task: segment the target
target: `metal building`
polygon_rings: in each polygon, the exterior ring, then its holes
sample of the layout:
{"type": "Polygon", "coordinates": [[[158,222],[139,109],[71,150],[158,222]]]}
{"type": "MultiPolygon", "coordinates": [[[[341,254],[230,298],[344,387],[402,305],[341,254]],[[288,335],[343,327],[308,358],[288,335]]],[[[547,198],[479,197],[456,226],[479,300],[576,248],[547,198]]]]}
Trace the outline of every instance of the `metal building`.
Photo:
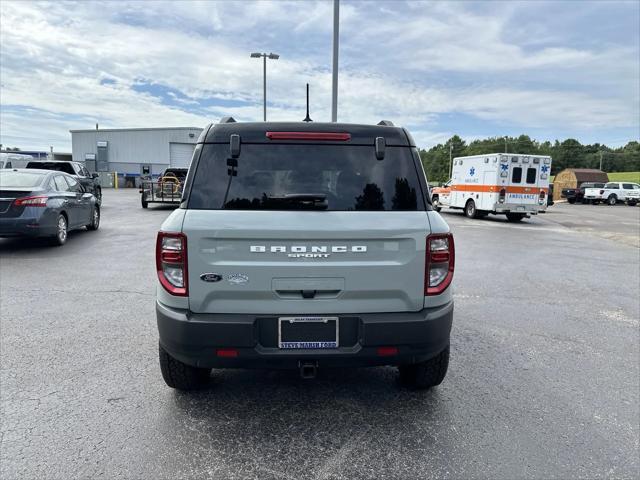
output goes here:
{"type": "Polygon", "coordinates": [[[84,162],[90,171],[105,172],[117,172],[119,178],[127,179],[129,184],[132,178],[137,184],[137,178],[142,174],[158,175],[168,167],[188,167],[198,138],[203,129],[195,127],[176,127],[172,128],[101,129],[71,130],[72,142],[72,156],[74,161],[84,162]]]}

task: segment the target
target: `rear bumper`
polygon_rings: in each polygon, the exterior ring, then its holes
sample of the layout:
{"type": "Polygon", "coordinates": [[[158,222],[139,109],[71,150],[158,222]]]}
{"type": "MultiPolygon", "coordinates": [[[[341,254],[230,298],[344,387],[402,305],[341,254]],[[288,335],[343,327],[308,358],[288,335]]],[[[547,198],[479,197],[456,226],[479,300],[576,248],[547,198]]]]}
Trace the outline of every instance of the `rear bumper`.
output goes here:
{"type": "Polygon", "coordinates": [[[24,236],[31,237],[54,235],[56,232],[55,226],[42,225],[37,218],[26,218],[21,217],[17,218],[0,218],[0,237],[20,237],[24,236]]]}
{"type": "Polygon", "coordinates": [[[157,321],[161,345],[171,356],[189,365],[210,368],[273,368],[298,369],[301,362],[314,362],[319,367],[347,367],[410,364],[429,359],[443,350],[449,343],[453,314],[453,301],[443,306],[414,312],[354,314],[336,315],[340,320],[340,347],[335,349],[311,350],[280,350],[277,345],[277,315],[212,314],[195,314],[188,311],[170,308],[160,303],[156,304],[157,321]],[[377,348],[383,346],[397,347],[397,355],[380,356],[377,348]],[[236,349],[237,357],[217,357],[217,349],[236,349]]]}
{"type": "Polygon", "coordinates": [[[502,203],[495,203],[495,213],[518,213],[534,215],[538,213],[542,213],[547,209],[546,198],[544,204],[524,204],[502,203]]]}

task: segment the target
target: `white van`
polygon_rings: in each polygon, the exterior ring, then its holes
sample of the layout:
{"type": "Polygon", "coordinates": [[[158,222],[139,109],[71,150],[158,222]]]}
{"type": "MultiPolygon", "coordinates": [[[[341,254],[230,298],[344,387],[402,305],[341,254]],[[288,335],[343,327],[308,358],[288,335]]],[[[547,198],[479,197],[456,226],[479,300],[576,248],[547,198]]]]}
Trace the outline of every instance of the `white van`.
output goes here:
{"type": "Polygon", "coordinates": [[[34,160],[33,156],[24,154],[12,153],[8,153],[2,152],[0,155],[0,169],[19,168],[25,168],[28,162],[34,160]]]}

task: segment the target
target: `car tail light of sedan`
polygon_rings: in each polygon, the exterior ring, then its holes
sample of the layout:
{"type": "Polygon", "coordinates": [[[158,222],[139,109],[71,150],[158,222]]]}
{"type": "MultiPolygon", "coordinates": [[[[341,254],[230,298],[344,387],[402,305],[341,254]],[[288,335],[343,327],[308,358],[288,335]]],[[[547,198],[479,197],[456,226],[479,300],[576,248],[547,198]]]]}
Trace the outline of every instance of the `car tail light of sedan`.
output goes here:
{"type": "Polygon", "coordinates": [[[47,196],[31,196],[25,197],[15,199],[14,205],[19,207],[21,206],[28,207],[26,206],[37,207],[46,207],[48,198],[47,196]]]}
{"type": "Polygon", "coordinates": [[[188,296],[187,246],[187,237],[182,233],[171,233],[162,231],[158,233],[156,245],[156,262],[157,274],[160,282],[164,289],[171,294],[177,296],[188,296]]]}
{"type": "Polygon", "coordinates": [[[455,264],[455,251],[453,235],[450,233],[445,234],[437,234],[429,235],[426,240],[425,295],[437,295],[443,292],[451,283],[453,276],[455,264]]]}

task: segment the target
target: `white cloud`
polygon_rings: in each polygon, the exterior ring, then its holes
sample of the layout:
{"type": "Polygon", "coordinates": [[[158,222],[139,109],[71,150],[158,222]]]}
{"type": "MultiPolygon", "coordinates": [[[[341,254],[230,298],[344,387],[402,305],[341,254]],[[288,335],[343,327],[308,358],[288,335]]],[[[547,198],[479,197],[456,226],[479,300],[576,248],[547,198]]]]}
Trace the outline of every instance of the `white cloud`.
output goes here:
{"type": "MultiPolygon", "coordinates": [[[[71,144],[67,129],[93,126],[96,121],[105,127],[176,126],[201,126],[229,113],[241,120],[257,120],[262,118],[262,63],[247,56],[254,49],[274,48],[282,58],[268,63],[270,120],[302,119],[304,115],[304,83],[311,83],[311,117],[318,122],[330,119],[331,2],[162,2],[51,4],[1,2],[1,106],[14,105],[37,108],[39,113],[2,112],[0,133],[4,139],[29,142],[25,147],[45,145],[54,140],[71,144]],[[144,82],[164,85],[189,97],[173,95],[173,106],[148,93],[137,92],[131,88],[144,82]],[[196,108],[199,101],[213,99],[249,102],[246,106],[196,108]],[[41,111],[56,113],[43,120],[41,111]],[[105,77],[116,82],[100,85],[105,77]]],[[[487,121],[530,128],[585,129],[638,127],[639,106],[637,47],[615,44],[592,50],[555,43],[519,45],[513,41],[511,17],[516,7],[507,3],[484,14],[459,3],[343,3],[341,10],[341,71],[339,96],[340,120],[352,122],[376,122],[383,118],[411,127],[419,144],[431,144],[451,132],[437,126],[438,114],[456,113],[487,121]]]]}

